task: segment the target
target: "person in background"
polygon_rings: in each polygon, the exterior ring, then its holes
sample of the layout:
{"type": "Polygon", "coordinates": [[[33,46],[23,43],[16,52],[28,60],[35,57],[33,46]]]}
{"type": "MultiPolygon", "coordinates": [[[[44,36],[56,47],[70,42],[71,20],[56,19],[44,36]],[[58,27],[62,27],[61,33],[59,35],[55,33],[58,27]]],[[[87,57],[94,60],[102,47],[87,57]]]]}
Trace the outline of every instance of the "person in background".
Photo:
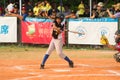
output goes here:
{"type": "Polygon", "coordinates": [[[81,1],[78,7],[78,11],[75,13],[80,17],[84,17],[85,9],[85,5],[83,1],[81,0],[81,1]]]}
{"type": "Polygon", "coordinates": [[[115,8],[116,13],[112,14],[108,8],[107,11],[107,12],[110,18],[120,18],[120,3],[118,3],[115,5],[112,6],[115,8]]]}
{"type": "Polygon", "coordinates": [[[23,6],[22,9],[22,15],[20,15],[15,13],[11,13],[4,15],[7,16],[13,16],[19,18],[19,19],[24,21],[25,19],[28,15],[26,9],[27,8],[23,6]]]}
{"type": "Polygon", "coordinates": [[[25,6],[27,11],[27,13],[29,9],[33,10],[33,5],[31,1],[28,1],[27,5],[25,6]]]}
{"type": "Polygon", "coordinates": [[[19,14],[19,10],[18,5],[15,4],[14,7],[13,13],[15,14],[19,14]]]}
{"type": "Polygon", "coordinates": [[[73,18],[73,19],[77,18],[77,17],[76,13],[73,9],[70,14],[65,16],[66,19],[73,18]]]}
{"type": "Polygon", "coordinates": [[[48,18],[54,20],[57,15],[57,13],[53,8],[52,11],[51,15],[48,16],[48,18]]]}
{"type": "Polygon", "coordinates": [[[39,4],[40,11],[47,11],[47,7],[45,2],[44,1],[39,4]]]}
{"type": "Polygon", "coordinates": [[[28,16],[26,17],[34,17],[33,11],[34,10],[30,9],[28,11],[28,16]]]}
{"type": "Polygon", "coordinates": [[[90,9],[88,8],[85,9],[84,17],[90,17],[90,9]]]}
{"type": "Polygon", "coordinates": [[[93,11],[95,9],[97,9],[97,3],[98,2],[94,1],[92,3],[92,7],[93,11]]]}
{"type": "Polygon", "coordinates": [[[65,4],[64,7],[65,11],[63,12],[64,16],[66,16],[70,14],[71,12],[70,5],[69,4],[65,4]]]}
{"type": "Polygon", "coordinates": [[[51,16],[53,11],[54,11],[58,14],[60,12],[57,8],[57,5],[54,1],[51,5],[51,8],[48,12],[48,16],[51,16]]]}
{"type": "Polygon", "coordinates": [[[46,3],[46,5],[47,10],[46,8],[47,12],[51,9],[51,7],[50,3],[46,0],[44,0],[45,5],[46,3]]]}
{"type": "Polygon", "coordinates": [[[6,14],[14,13],[13,12],[14,8],[14,4],[13,1],[10,0],[10,1],[6,8],[5,7],[6,14]]]}
{"type": "Polygon", "coordinates": [[[35,2],[35,5],[33,9],[33,13],[35,17],[38,17],[39,15],[40,9],[37,2],[36,4],[35,2]]]}
{"type": "Polygon", "coordinates": [[[4,16],[3,9],[4,8],[0,7],[0,16],[4,16]]]}
{"type": "Polygon", "coordinates": [[[47,11],[40,11],[39,16],[41,18],[48,18],[48,14],[47,11]]]}
{"type": "Polygon", "coordinates": [[[61,2],[57,8],[61,13],[61,9],[64,14],[65,10],[63,3],[61,6],[61,2]],[[61,8],[62,5],[62,10],[61,8]]]}
{"type": "Polygon", "coordinates": [[[97,9],[93,10],[92,14],[93,15],[89,17],[91,18],[94,19],[92,18],[97,18],[106,17],[107,15],[107,13],[104,9],[103,11],[104,6],[103,2],[99,2],[97,5],[97,9]]]}

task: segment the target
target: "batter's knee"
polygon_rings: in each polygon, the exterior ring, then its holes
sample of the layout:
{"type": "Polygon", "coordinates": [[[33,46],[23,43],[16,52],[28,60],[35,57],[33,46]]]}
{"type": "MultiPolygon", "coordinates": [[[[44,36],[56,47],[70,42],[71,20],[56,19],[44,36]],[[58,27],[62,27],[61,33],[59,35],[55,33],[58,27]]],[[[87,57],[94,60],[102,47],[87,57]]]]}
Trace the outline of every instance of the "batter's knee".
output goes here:
{"type": "Polygon", "coordinates": [[[59,53],[59,55],[63,60],[65,57],[65,55],[63,53],[59,53]]]}

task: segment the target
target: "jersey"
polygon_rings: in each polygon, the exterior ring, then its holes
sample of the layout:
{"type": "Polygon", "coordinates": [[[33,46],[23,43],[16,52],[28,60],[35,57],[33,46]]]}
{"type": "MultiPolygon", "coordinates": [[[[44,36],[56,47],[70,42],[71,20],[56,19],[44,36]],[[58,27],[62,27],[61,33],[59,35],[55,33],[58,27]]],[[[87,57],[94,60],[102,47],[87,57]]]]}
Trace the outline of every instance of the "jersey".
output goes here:
{"type": "MultiPolygon", "coordinates": [[[[58,37],[61,38],[62,36],[62,35],[57,33],[57,31],[53,30],[52,35],[52,36],[54,39],[58,39],[58,37]]],[[[64,28],[64,27],[65,26],[60,23],[59,25],[56,21],[53,22],[58,29],[59,27],[62,32],[64,28]]]]}

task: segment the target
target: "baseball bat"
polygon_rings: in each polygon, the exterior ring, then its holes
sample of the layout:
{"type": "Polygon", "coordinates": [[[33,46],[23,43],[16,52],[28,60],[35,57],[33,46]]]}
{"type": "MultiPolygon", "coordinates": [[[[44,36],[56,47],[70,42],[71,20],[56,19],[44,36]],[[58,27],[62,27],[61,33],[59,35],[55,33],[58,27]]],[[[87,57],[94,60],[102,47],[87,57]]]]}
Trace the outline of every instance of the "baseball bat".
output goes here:
{"type": "Polygon", "coordinates": [[[68,30],[64,30],[67,31],[77,34],[80,34],[85,35],[85,33],[81,32],[74,31],[68,30]]]}

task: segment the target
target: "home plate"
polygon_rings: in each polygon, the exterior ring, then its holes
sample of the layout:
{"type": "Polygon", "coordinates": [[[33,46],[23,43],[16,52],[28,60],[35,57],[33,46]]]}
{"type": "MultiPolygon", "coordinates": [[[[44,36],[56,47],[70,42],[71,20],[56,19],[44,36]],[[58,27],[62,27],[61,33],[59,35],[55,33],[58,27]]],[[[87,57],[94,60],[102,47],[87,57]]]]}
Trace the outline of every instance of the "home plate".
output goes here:
{"type": "Polygon", "coordinates": [[[69,72],[71,70],[67,69],[53,69],[54,72],[69,72]]]}

